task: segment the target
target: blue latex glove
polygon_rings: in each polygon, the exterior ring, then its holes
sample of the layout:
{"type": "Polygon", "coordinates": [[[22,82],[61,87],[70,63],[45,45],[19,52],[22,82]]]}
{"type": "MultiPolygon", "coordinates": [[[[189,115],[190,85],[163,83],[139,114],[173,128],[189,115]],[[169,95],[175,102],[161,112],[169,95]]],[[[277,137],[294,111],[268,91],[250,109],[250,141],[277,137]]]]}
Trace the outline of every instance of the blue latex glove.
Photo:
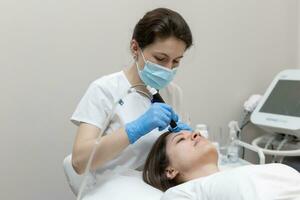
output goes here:
{"type": "Polygon", "coordinates": [[[178,117],[170,106],[164,103],[153,103],[151,106],[142,116],[135,120],[125,125],[125,129],[129,139],[129,142],[132,144],[138,140],[139,138],[153,130],[153,129],[158,128],[159,130],[160,131],[168,127],[171,120],[178,121],[178,117]]]}
{"type": "Polygon", "coordinates": [[[177,126],[174,128],[171,127],[171,126],[167,129],[171,132],[176,132],[174,133],[179,132],[182,130],[185,130],[192,131],[192,128],[188,125],[186,123],[180,122],[177,121],[176,124],[177,122],[177,126]]]}

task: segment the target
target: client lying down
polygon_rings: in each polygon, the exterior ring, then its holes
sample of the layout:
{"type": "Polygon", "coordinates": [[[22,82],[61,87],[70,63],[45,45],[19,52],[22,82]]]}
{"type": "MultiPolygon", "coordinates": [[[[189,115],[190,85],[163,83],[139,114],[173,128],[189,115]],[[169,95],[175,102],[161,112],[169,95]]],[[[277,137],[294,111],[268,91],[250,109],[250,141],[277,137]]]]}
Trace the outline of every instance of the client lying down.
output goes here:
{"type": "Polygon", "coordinates": [[[220,171],[217,164],[218,158],[217,152],[213,144],[199,134],[186,131],[182,131],[179,133],[171,133],[167,132],[161,135],[153,146],[149,154],[144,168],[143,177],[144,181],[153,186],[165,192],[161,200],[185,200],[189,199],[206,200],[288,200],[300,200],[300,173],[288,166],[281,164],[250,165],[235,168],[230,170],[220,171]]]}

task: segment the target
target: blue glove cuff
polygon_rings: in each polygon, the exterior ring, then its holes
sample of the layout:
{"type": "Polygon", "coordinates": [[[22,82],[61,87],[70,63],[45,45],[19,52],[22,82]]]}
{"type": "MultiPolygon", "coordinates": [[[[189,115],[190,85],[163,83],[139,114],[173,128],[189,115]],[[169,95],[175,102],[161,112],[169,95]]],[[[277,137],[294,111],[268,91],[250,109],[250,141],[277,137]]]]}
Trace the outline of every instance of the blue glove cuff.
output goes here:
{"type": "Polygon", "coordinates": [[[134,143],[142,136],[141,133],[142,132],[140,128],[142,128],[135,122],[137,121],[132,121],[134,122],[130,122],[125,125],[125,130],[128,136],[130,144],[133,144],[134,143]]]}
{"type": "Polygon", "coordinates": [[[131,123],[127,123],[125,126],[125,130],[128,136],[128,137],[130,144],[132,144],[139,138],[135,138],[137,137],[135,136],[133,128],[131,123]]]}

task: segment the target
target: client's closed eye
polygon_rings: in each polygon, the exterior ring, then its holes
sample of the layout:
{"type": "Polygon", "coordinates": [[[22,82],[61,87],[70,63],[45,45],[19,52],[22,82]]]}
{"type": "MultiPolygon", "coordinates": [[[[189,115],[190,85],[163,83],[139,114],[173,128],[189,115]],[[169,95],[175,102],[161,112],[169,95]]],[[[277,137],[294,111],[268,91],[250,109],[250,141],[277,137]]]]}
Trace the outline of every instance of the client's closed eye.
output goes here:
{"type": "Polygon", "coordinates": [[[181,139],[180,137],[179,141],[178,139],[176,143],[178,143],[184,140],[183,136],[181,139]]]}

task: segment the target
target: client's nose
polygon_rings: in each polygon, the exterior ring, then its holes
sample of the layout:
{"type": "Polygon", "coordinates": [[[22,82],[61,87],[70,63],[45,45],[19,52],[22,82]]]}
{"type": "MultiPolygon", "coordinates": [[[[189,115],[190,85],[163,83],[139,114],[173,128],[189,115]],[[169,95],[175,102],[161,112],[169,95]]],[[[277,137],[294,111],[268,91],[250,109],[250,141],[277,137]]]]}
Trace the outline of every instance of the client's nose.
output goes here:
{"type": "Polygon", "coordinates": [[[199,136],[199,134],[197,133],[191,133],[192,135],[191,134],[191,139],[194,140],[198,138],[199,136]]]}

